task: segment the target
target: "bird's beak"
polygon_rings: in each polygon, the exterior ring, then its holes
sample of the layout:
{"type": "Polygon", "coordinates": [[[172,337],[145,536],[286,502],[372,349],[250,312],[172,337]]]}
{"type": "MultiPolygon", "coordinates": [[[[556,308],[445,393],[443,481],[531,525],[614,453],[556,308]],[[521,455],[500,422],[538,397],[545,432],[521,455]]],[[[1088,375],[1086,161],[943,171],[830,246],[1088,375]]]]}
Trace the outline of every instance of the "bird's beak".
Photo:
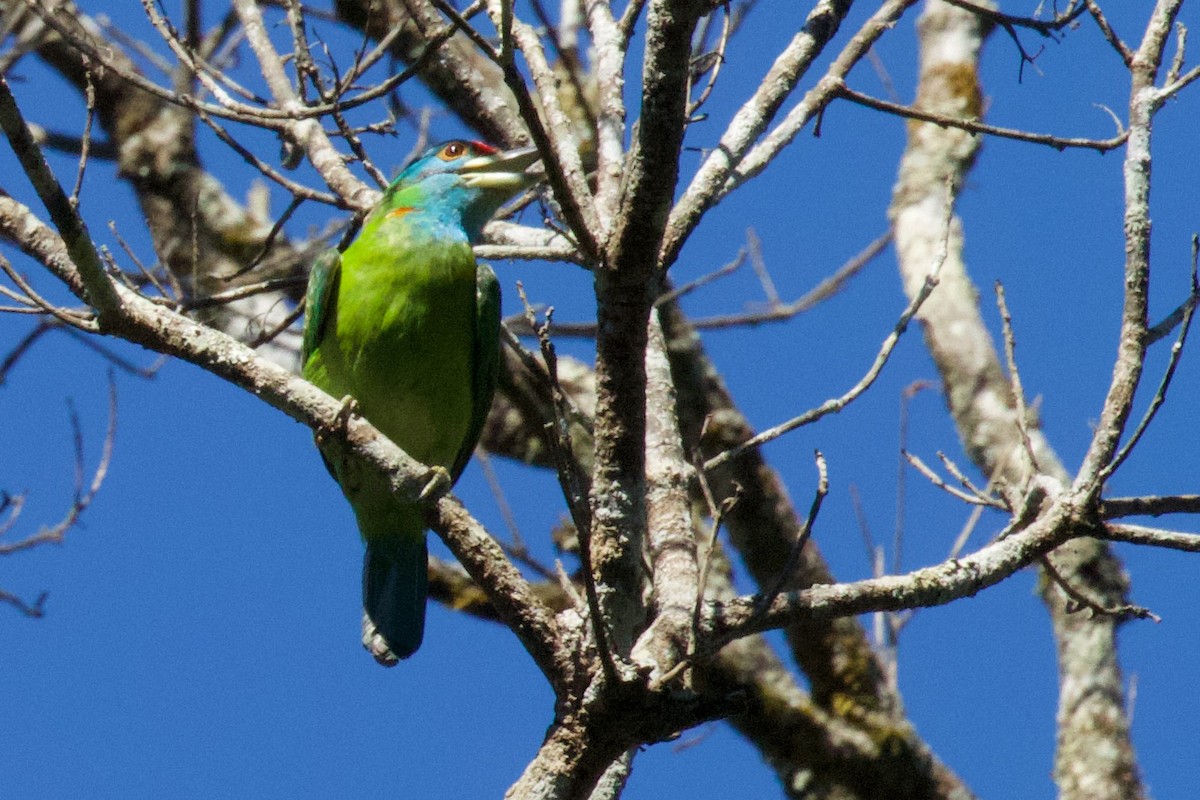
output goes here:
{"type": "Polygon", "coordinates": [[[540,160],[540,156],[536,147],[529,146],[477,157],[462,164],[458,171],[467,185],[487,189],[515,192],[532,185],[542,178],[540,174],[527,172],[528,168],[540,160]]]}

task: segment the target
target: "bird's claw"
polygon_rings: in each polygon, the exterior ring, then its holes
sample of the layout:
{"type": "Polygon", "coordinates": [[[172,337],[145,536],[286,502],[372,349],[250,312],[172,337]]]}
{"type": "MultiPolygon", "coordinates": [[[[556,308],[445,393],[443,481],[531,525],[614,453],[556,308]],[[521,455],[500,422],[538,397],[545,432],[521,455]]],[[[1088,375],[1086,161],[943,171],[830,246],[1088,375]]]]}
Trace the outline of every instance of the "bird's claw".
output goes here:
{"type": "Polygon", "coordinates": [[[331,424],[320,427],[315,434],[318,445],[333,434],[345,432],[348,426],[351,417],[359,413],[359,406],[357,401],[352,395],[346,395],[341,399],[339,407],[331,424]]]}
{"type": "Polygon", "coordinates": [[[439,495],[450,488],[452,481],[450,474],[447,469],[441,466],[431,466],[426,476],[427,481],[425,486],[420,493],[419,500],[423,502],[439,495]]]}
{"type": "Polygon", "coordinates": [[[341,400],[340,407],[334,418],[334,426],[345,430],[351,417],[359,412],[359,406],[357,401],[352,395],[346,395],[341,400]]]}

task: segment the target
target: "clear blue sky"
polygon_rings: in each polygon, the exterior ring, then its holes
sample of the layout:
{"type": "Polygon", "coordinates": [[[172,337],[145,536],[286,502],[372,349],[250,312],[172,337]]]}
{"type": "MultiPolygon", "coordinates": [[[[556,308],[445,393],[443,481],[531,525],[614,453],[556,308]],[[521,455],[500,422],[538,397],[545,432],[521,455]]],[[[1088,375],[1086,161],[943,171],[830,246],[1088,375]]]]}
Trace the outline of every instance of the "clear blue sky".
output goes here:
{"type": "MultiPolygon", "coordinates": [[[[151,382],[117,374],[120,414],[115,457],[102,494],[64,544],[0,560],[0,587],[29,598],[48,590],[47,617],[35,622],[0,606],[1,795],[15,797],[499,797],[533,755],[552,716],[552,694],[508,631],[431,606],[425,646],[395,670],[381,670],[359,647],[360,548],[350,511],[322,466],[306,429],[197,368],[169,362],[151,382]]],[[[989,140],[961,200],[969,268],[982,291],[986,318],[996,324],[990,285],[1003,280],[1015,320],[1024,385],[1039,397],[1046,433],[1070,469],[1078,464],[1107,386],[1118,328],[1122,279],[1121,153],[1056,152],[1030,145],[989,140]]],[[[984,797],[1050,798],[1057,673],[1048,621],[1026,572],[976,598],[919,614],[901,640],[900,682],[911,718],[939,755],[984,797]]],[[[707,219],[676,268],[682,282],[731,259],[753,225],[782,296],[797,297],[881,232],[904,135],[903,122],[839,103],[828,111],[819,140],[804,132],[767,175],[742,189],[707,219]]],[[[890,251],[831,302],[786,324],[708,335],[710,350],[753,423],[764,428],[843,392],[864,371],[904,304],[890,251]]],[[[1200,738],[1200,695],[1193,683],[1200,658],[1200,562],[1193,556],[1122,547],[1138,601],[1164,618],[1125,626],[1120,651],[1128,680],[1136,680],[1134,739],[1150,791],[1159,799],[1194,797],[1195,742],[1200,738]]],[[[861,578],[870,572],[848,494],[857,486],[876,539],[889,541],[895,520],[899,392],[914,380],[937,378],[914,328],[872,392],[839,416],[775,442],[767,450],[797,499],[812,491],[814,446],[828,457],[832,489],[815,535],[840,578],[861,578]]],[[[66,399],[79,408],[92,465],[104,431],[107,362],[65,335],[44,338],[0,388],[0,488],[30,497],[18,535],[57,520],[69,502],[73,463],[66,399]]],[[[1066,135],[1110,136],[1113,124],[1097,103],[1124,114],[1128,82],[1117,59],[1087,23],[1047,49],[1019,83],[1017,52],[1002,31],[992,36],[983,66],[991,122],[1066,135]]],[[[1189,237],[1198,227],[1197,86],[1164,109],[1155,127],[1153,314],[1159,318],[1186,296],[1189,237]]],[[[756,754],[724,725],[711,725],[639,754],[626,798],[778,797],[775,779],[756,754]]],[[[1196,352],[1184,355],[1167,407],[1112,486],[1115,494],[1196,492],[1200,449],[1194,409],[1200,378],[1196,352]]],[[[802,19],[801,3],[764,3],[734,41],[706,121],[693,127],[688,144],[707,147],[802,19]]],[[[943,559],[968,511],[909,473],[904,566],[911,568],[943,559]]],[[[500,263],[507,310],[515,310],[515,280],[565,321],[586,318],[591,300],[588,276],[564,265],[500,263]]],[[[564,508],[551,477],[496,463],[526,539],[548,556],[547,533],[564,508]]],[[[98,162],[89,171],[83,199],[95,237],[107,243],[110,217],[149,259],[129,190],[98,162]]],[[[62,86],[29,60],[14,91],[32,120],[64,128],[77,127],[82,111],[61,99],[62,86]]],[[[965,464],[939,395],[927,391],[913,402],[909,448],[929,460],[941,449],[965,464]]],[[[745,270],[688,301],[695,314],[734,312],[763,298],[752,274],[745,270]]],[[[915,10],[878,48],[902,100],[912,98],[915,10]]],[[[495,502],[474,465],[456,491],[491,531],[503,531],[495,502]]],[[[235,157],[210,141],[201,154],[240,197],[247,179],[235,157]]],[[[8,149],[0,146],[0,185],[36,207],[8,149]]],[[[1113,3],[1118,31],[1133,41],[1149,2],[1113,3]]],[[[390,168],[411,146],[411,130],[372,144],[377,162],[390,168]]],[[[881,81],[865,62],[852,73],[852,86],[883,96],[881,81]]],[[[29,321],[0,315],[0,351],[27,330],[29,321]]],[[[154,38],[131,3],[119,22],[137,35],[154,38]]],[[[1153,388],[1164,363],[1165,342],[1154,353],[1146,382],[1153,388]]],[[[1003,523],[991,517],[972,541],[976,547],[1003,523]]],[[[121,355],[147,365],[153,355],[118,345],[121,355]]],[[[292,230],[329,219],[328,210],[315,210],[292,230]]],[[[436,138],[459,133],[447,119],[436,119],[436,138]]],[[[61,157],[53,165],[68,182],[74,165],[61,157]]]]}

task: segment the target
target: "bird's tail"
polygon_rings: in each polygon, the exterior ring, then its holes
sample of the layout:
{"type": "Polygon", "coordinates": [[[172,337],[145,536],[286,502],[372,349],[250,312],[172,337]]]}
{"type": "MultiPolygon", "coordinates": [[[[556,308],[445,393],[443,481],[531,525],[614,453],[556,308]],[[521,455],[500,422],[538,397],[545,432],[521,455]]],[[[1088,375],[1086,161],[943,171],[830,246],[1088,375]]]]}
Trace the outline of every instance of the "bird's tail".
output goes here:
{"type": "Polygon", "coordinates": [[[427,554],[426,537],[419,510],[415,507],[401,507],[399,515],[388,515],[393,526],[386,532],[363,529],[366,546],[363,569],[363,644],[381,664],[388,666],[412,655],[420,646],[423,636],[427,590],[427,554]]]}

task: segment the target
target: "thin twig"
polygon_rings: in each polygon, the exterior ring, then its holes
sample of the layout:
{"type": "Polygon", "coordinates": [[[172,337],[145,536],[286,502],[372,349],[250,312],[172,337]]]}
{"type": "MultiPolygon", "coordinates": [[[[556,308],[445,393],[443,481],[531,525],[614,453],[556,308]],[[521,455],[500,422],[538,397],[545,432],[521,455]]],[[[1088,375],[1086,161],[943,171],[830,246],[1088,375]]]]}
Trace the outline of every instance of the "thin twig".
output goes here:
{"type": "Polygon", "coordinates": [[[33,618],[40,618],[44,616],[44,605],[48,596],[48,592],[41,592],[33,603],[28,603],[17,596],[4,590],[0,590],[0,603],[4,603],[14,607],[17,611],[26,616],[33,618]]]}
{"type": "Polygon", "coordinates": [[[80,194],[91,147],[91,136],[93,124],[95,117],[95,90],[92,77],[92,73],[88,66],[86,59],[84,59],[86,114],[84,128],[80,140],[80,152],[76,177],[73,189],[70,196],[70,202],[74,208],[78,208],[80,194]]]}
{"type": "Polygon", "coordinates": [[[176,304],[181,303],[185,295],[179,280],[171,269],[162,269],[171,290],[169,292],[154,275],[155,270],[147,268],[142,261],[120,233],[115,221],[110,220],[109,229],[115,239],[128,258],[137,266],[139,270],[160,293],[165,298],[176,304]]]}
{"type": "Polygon", "coordinates": [[[1127,68],[1132,66],[1134,52],[1120,39],[1095,0],[1085,0],[1087,10],[1094,20],[1105,38],[1121,58],[1127,68]]]}
{"type": "Polygon", "coordinates": [[[593,261],[599,252],[598,233],[600,226],[579,151],[579,144],[558,98],[558,80],[550,66],[536,32],[529,26],[512,18],[510,4],[500,1],[501,18],[498,22],[503,37],[506,23],[530,70],[541,107],[540,111],[515,64],[511,49],[504,49],[493,58],[503,71],[505,83],[517,101],[519,111],[533,142],[543,155],[542,163],[550,186],[563,217],[581,250],[593,261]]]}
{"type": "MultiPolygon", "coordinates": [[[[222,86],[251,102],[265,104],[266,100],[242,86],[233,79],[230,71],[216,68],[204,62],[200,53],[181,39],[179,33],[160,10],[155,0],[142,0],[143,9],[149,21],[185,69],[184,79],[177,82],[177,91],[181,94],[190,88],[194,79],[209,93],[223,103],[227,103],[231,98],[222,86]]],[[[142,52],[145,48],[138,43],[138,51],[142,52]]]]}
{"type": "MultiPolygon", "coordinates": [[[[900,405],[897,425],[899,442],[897,465],[895,519],[893,539],[892,571],[897,573],[901,570],[903,550],[903,543],[906,524],[907,478],[904,455],[909,449],[908,443],[909,431],[909,408],[912,401],[918,393],[933,387],[932,383],[926,380],[917,380],[906,386],[900,394],[900,405]]],[[[860,520],[860,528],[866,523],[865,514],[860,520]]]]}
{"type": "MultiPolygon", "coordinates": [[[[732,20],[731,5],[727,0],[721,3],[723,15],[721,31],[714,50],[708,53],[693,56],[693,70],[697,62],[703,63],[710,74],[707,83],[696,100],[690,101],[691,82],[689,80],[689,103],[686,115],[689,120],[695,120],[697,111],[704,105],[714,89],[721,72],[721,68],[725,61],[725,53],[732,30],[732,20]],[[711,62],[711,69],[707,66],[711,62]]],[[[707,37],[699,36],[698,42],[701,46],[707,37]]]]}
{"type": "MultiPolygon", "coordinates": [[[[389,183],[387,176],[375,164],[366,151],[358,134],[350,125],[336,101],[340,98],[327,88],[314,64],[309,74],[310,79],[320,95],[323,101],[332,105],[331,115],[337,127],[338,133],[350,148],[356,160],[361,164],[379,188],[385,188],[389,183]]],[[[335,85],[340,86],[336,62],[327,45],[322,42],[325,53],[333,71],[335,85]]],[[[307,53],[307,42],[302,32],[297,34],[298,41],[304,42],[302,46],[307,53]]]]}
{"type": "Polygon", "coordinates": [[[884,31],[892,28],[905,9],[917,0],[887,0],[863,25],[832,63],[829,74],[814,87],[773,131],[767,132],[768,127],[791,93],[835,35],[850,9],[848,3],[819,0],[808,14],[804,24],[777,58],[753,94],[741,105],[672,210],[660,250],[660,263],[669,266],[674,262],[683,246],[706,212],[720,202],[729,192],[761,172],[809,119],[832,99],[834,88],[829,78],[845,75],[884,31]]]}
{"type": "Polygon", "coordinates": [[[73,338],[76,342],[98,354],[113,366],[126,373],[139,378],[148,379],[154,378],[163,365],[168,361],[168,356],[159,354],[148,367],[142,367],[121,356],[115,351],[101,343],[96,336],[89,332],[85,332],[70,326],[56,326],[65,334],[73,338]]]}
{"type": "Polygon", "coordinates": [[[1175,25],[1176,33],[1176,52],[1171,64],[1167,71],[1164,81],[1164,86],[1168,86],[1178,81],[1185,62],[1185,58],[1187,38],[1187,30],[1186,26],[1177,21],[1175,25]]]}
{"type": "Polygon", "coordinates": [[[518,294],[529,318],[529,323],[537,335],[546,373],[550,382],[556,417],[551,423],[551,449],[556,461],[556,471],[578,534],[584,588],[596,646],[606,678],[615,683],[619,683],[619,673],[610,644],[606,621],[603,614],[596,583],[591,551],[592,525],[591,510],[587,500],[590,490],[583,476],[578,474],[578,466],[572,454],[564,407],[561,403],[565,395],[557,379],[557,357],[549,332],[553,308],[545,310],[545,323],[539,323],[526,295],[522,284],[517,282],[518,294]]]}
{"type": "Polygon", "coordinates": [[[275,278],[242,286],[220,293],[191,299],[179,304],[179,308],[186,311],[212,307],[227,304],[234,301],[261,294],[271,293],[284,289],[293,289],[306,285],[307,279],[302,276],[288,276],[290,277],[275,278]]]}
{"type": "Polygon", "coordinates": [[[1099,473],[1100,480],[1106,480],[1115,472],[1131,453],[1153,420],[1158,411],[1164,403],[1182,353],[1193,318],[1195,309],[1195,300],[1200,294],[1200,280],[1197,273],[1197,250],[1200,245],[1200,241],[1194,234],[1193,239],[1193,253],[1190,278],[1191,282],[1189,297],[1191,303],[1185,303],[1179,334],[1172,347],[1167,365],[1158,387],[1147,409],[1129,439],[1113,458],[1099,473]]]}
{"type": "MultiPolygon", "coordinates": [[[[693,634],[689,639],[689,647],[688,658],[695,655],[708,578],[711,569],[719,532],[725,518],[734,508],[742,497],[742,488],[735,484],[733,493],[718,504],[706,475],[701,467],[702,459],[698,451],[692,458],[695,474],[708,509],[710,520],[709,531],[703,547],[698,548],[698,567],[697,594],[693,608],[693,634]]],[[[665,676],[662,683],[669,682],[665,676]]]]}
{"type": "Polygon", "coordinates": [[[974,484],[963,472],[952,459],[950,459],[943,451],[938,451],[937,456],[947,470],[961,485],[975,496],[985,500],[994,499],[989,493],[978,488],[974,484]]]}
{"type": "Polygon", "coordinates": [[[654,305],[658,308],[664,304],[674,302],[698,289],[735,272],[745,261],[747,253],[743,247],[736,255],[733,260],[713,271],[700,276],[694,280],[665,292],[656,299],[654,305]]]}
{"type": "Polygon", "coordinates": [[[1116,606],[1105,606],[1099,600],[1090,597],[1074,587],[1069,582],[1053,565],[1048,555],[1041,555],[1038,561],[1047,575],[1060,587],[1070,600],[1066,609],[1068,614],[1085,608],[1098,615],[1122,618],[1133,617],[1141,619],[1151,619],[1156,622],[1161,622],[1161,618],[1146,608],[1131,604],[1124,604],[1116,606]]]}
{"type": "MultiPolygon", "coordinates": [[[[802,296],[788,303],[779,303],[765,309],[695,318],[689,322],[697,330],[708,330],[749,326],[786,321],[813,308],[844,289],[848,282],[877,257],[891,241],[891,233],[884,233],[877,238],[802,296]]],[[[656,300],[656,306],[674,299],[737,269],[746,255],[744,248],[731,263],[682,287],[668,292],[656,300]]],[[[596,333],[596,324],[592,322],[555,322],[555,333],[561,337],[566,336],[593,338],[596,333]]]]}
{"type": "Polygon", "coordinates": [[[761,241],[752,228],[748,228],[746,232],[747,248],[751,265],[767,299],[767,303],[775,308],[781,304],[780,297],[773,281],[762,254],[761,241]]]}
{"type": "Polygon", "coordinates": [[[1192,68],[1182,75],[1176,80],[1163,86],[1157,93],[1157,98],[1160,103],[1173,96],[1200,78],[1200,66],[1192,68]]]}
{"type": "Polygon", "coordinates": [[[948,484],[916,455],[902,450],[902,456],[929,481],[936,487],[944,491],[965,503],[975,505],[992,507],[1007,511],[1008,507],[999,500],[972,492],[966,492],[948,484]]]}
{"type": "Polygon", "coordinates": [[[84,312],[78,312],[53,304],[41,296],[10,263],[6,258],[0,255],[0,268],[24,294],[26,298],[43,312],[63,323],[92,333],[99,329],[93,318],[86,313],[92,310],[87,308],[84,312]]]}
{"type": "Polygon", "coordinates": [[[1015,357],[1016,344],[1011,315],[1008,308],[1002,283],[998,280],[994,283],[998,308],[1001,316],[1006,363],[1009,374],[1010,389],[1016,412],[1016,424],[1024,452],[1028,460],[1029,468],[1028,477],[1043,471],[1039,463],[1029,434],[1028,415],[1024,392],[1015,357]]]}
{"type": "Polygon", "coordinates": [[[290,313],[286,315],[280,322],[271,328],[263,331],[256,337],[247,343],[251,349],[255,349],[272,341],[297,322],[304,315],[305,303],[303,298],[290,313]]]}
{"type": "Polygon", "coordinates": [[[246,266],[234,272],[220,277],[225,281],[230,281],[240,277],[255,269],[270,251],[276,239],[286,223],[307,198],[297,195],[293,195],[288,205],[273,225],[258,252],[246,266]]]}
{"type": "Polygon", "coordinates": [[[204,110],[196,109],[195,112],[198,118],[208,126],[220,140],[236,152],[248,164],[253,167],[264,176],[287,190],[293,197],[313,200],[344,209],[350,209],[349,204],[338,195],[313,189],[293,181],[265,162],[260,159],[233,136],[204,110]]]}
{"type": "Polygon", "coordinates": [[[938,284],[938,276],[947,256],[947,241],[952,203],[947,202],[947,214],[945,232],[940,250],[920,289],[902,313],[893,329],[885,339],[872,365],[856,385],[839,397],[832,398],[821,405],[753,437],[739,445],[715,456],[706,462],[705,469],[712,469],[731,460],[741,454],[779,437],[797,428],[814,422],[829,414],[839,412],[856,399],[872,385],[886,364],[909,323],[938,284]]]}
{"type": "Polygon", "coordinates": [[[1072,25],[1073,22],[1087,10],[1080,0],[1071,0],[1066,11],[1057,14],[1050,20],[1042,20],[1032,17],[1023,17],[1003,13],[992,7],[979,4],[970,0],[945,0],[945,2],[963,9],[981,18],[989,20],[998,25],[1023,28],[1032,30],[1043,36],[1054,38],[1055,33],[1072,25]]]}
{"type": "MultiPolygon", "coordinates": [[[[6,382],[8,374],[19,361],[32,347],[40,338],[55,327],[53,323],[48,320],[43,319],[20,340],[9,352],[0,363],[0,387],[6,382]]],[[[0,504],[0,510],[7,508],[7,503],[0,504]]],[[[0,526],[0,536],[4,529],[0,526]]],[[[4,494],[4,499],[7,500],[8,496],[4,494]]]]}
{"type": "MultiPolygon", "coordinates": [[[[92,42],[77,35],[38,2],[34,2],[30,5],[46,24],[70,43],[78,52],[125,81],[157,98],[192,111],[274,130],[281,130],[291,123],[319,118],[332,112],[333,106],[318,104],[288,108],[257,107],[236,101],[224,91],[219,92],[220,103],[206,103],[158,85],[135,71],[123,68],[92,42]]],[[[363,105],[388,94],[419,72],[426,62],[454,32],[450,27],[446,32],[429,40],[426,49],[405,69],[370,87],[362,90],[352,98],[339,100],[335,106],[343,111],[363,105]]],[[[275,60],[283,63],[276,53],[275,60]]]]}
{"type": "Polygon", "coordinates": [[[818,481],[808,514],[798,533],[785,562],[769,590],[758,594],[755,599],[755,609],[748,624],[753,624],[754,620],[767,612],[793,578],[793,573],[798,565],[801,554],[810,537],[816,520],[828,491],[828,476],[826,460],[823,454],[818,450],[813,453],[818,473],[818,481]]]}
{"type": "Polygon", "coordinates": [[[969,514],[967,519],[951,547],[947,557],[950,560],[957,559],[964,549],[971,535],[977,526],[979,521],[982,517],[985,505],[975,505],[969,514]]]}
{"type": "Polygon", "coordinates": [[[550,581],[557,581],[558,577],[555,571],[547,567],[533,557],[525,543],[515,516],[504,491],[489,454],[481,446],[475,450],[475,461],[480,467],[487,484],[510,536],[510,542],[501,543],[506,553],[516,560],[536,571],[543,578],[550,581]]]}
{"type": "Polygon", "coordinates": [[[713,329],[788,320],[797,315],[808,311],[843,290],[850,279],[858,274],[881,253],[891,241],[891,232],[885,232],[871,242],[861,251],[850,258],[835,271],[802,296],[788,303],[782,303],[764,310],[738,314],[695,318],[690,322],[696,329],[713,329]]]}
{"type": "Polygon", "coordinates": [[[1102,153],[1121,147],[1128,140],[1128,131],[1123,131],[1108,139],[1096,139],[1080,137],[1064,137],[996,126],[974,120],[940,114],[875,98],[852,89],[842,83],[837,87],[837,95],[860,105],[899,116],[931,123],[944,127],[961,129],[969,132],[989,135],[1048,146],[1060,151],[1070,148],[1091,149],[1102,153]]]}
{"type": "Polygon", "coordinates": [[[632,36],[634,28],[646,4],[646,0],[630,0],[616,25],[622,36],[623,41],[627,43],[632,36]]]}
{"type": "Polygon", "coordinates": [[[1107,498],[1100,502],[1100,516],[1104,519],[1109,519],[1140,515],[1157,516],[1165,514],[1200,514],[1200,494],[1187,494],[1183,495],[1127,497],[1107,498]]]}
{"type": "Polygon", "coordinates": [[[68,531],[77,524],[82,514],[90,505],[101,488],[111,462],[116,433],[117,415],[117,398],[115,382],[110,372],[109,379],[109,418],[100,458],[89,483],[85,483],[83,439],[79,418],[73,406],[69,406],[69,417],[73,435],[75,483],[72,502],[64,518],[53,526],[45,527],[24,539],[10,543],[0,543],[0,556],[27,550],[48,542],[60,542],[68,531]]]}
{"type": "Polygon", "coordinates": [[[1200,534],[1185,533],[1143,526],[1124,524],[1109,524],[1104,527],[1107,539],[1143,545],[1200,553],[1200,534]]]}
{"type": "Polygon", "coordinates": [[[12,495],[5,491],[0,490],[0,513],[7,514],[7,518],[0,522],[0,537],[6,535],[15,525],[24,507],[26,498],[24,493],[12,495]]]}

